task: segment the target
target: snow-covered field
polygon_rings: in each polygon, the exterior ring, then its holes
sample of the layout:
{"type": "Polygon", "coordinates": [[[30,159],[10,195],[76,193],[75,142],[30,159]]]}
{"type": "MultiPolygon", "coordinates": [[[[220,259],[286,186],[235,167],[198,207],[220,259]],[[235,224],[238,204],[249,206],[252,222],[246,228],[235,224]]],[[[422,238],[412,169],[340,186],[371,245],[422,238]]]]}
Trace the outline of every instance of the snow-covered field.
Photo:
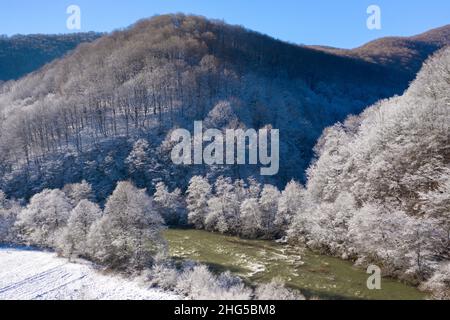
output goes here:
{"type": "Polygon", "coordinates": [[[78,261],[76,264],[57,257],[52,253],[29,250],[18,248],[0,248],[0,300],[170,300],[179,299],[175,295],[154,289],[145,288],[136,280],[127,280],[115,275],[104,275],[95,270],[89,262],[78,261]]]}

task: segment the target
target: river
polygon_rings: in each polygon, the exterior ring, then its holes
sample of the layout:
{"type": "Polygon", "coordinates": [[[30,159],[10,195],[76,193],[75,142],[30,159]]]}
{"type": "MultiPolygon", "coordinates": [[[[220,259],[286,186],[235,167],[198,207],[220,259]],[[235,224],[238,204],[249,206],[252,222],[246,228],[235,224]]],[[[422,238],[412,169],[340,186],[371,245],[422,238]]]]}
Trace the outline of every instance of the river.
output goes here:
{"type": "Polygon", "coordinates": [[[165,231],[165,236],[169,244],[170,254],[174,259],[193,260],[209,265],[214,271],[220,272],[228,270],[242,277],[252,284],[269,281],[276,276],[283,279],[289,287],[299,290],[308,297],[317,297],[323,299],[358,299],[411,300],[423,299],[427,296],[414,287],[389,278],[382,278],[382,290],[369,290],[366,284],[369,276],[364,270],[354,267],[351,262],[327,256],[317,254],[305,248],[296,248],[271,241],[249,240],[196,230],[186,230],[173,229],[165,231]]]}

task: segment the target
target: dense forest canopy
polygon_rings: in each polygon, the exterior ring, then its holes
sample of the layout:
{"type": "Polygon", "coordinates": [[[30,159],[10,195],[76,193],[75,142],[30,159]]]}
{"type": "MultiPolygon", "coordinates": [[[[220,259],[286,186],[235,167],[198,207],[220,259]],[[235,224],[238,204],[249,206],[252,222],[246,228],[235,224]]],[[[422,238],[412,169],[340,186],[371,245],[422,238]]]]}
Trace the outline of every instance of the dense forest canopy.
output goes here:
{"type": "Polygon", "coordinates": [[[243,28],[199,17],[180,15],[159,16],[139,22],[129,28],[103,37],[90,44],[82,44],[71,54],[16,82],[8,82],[0,88],[0,141],[1,169],[0,186],[9,195],[27,198],[47,187],[58,187],[85,179],[92,183],[100,199],[104,199],[113,189],[116,182],[131,176],[138,186],[153,189],[155,181],[165,181],[173,186],[186,187],[190,177],[197,174],[215,177],[223,175],[242,179],[256,174],[260,169],[249,166],[189,167],[174,166],[169,160],[170,144],[166,137],[170,130],[179,127],[190,129],[194,120],[203,120],[214,128],[261,128],[266,126],[281,129],[281,166],[279,175],[267,181],[281,186],[293,178],[304,181],[304,173],[313,156],[313,147],[324,128],[357,113],[376,101],[403,92],[411,78],[407,72],[355,58],[323,52],[315,49],[285,43],[243,28]],[[143,138],[146,143],[134,143],[143,138]]]}
{"type": "MultiPolygon", "coordinates": [[[[450,131],[449,95],[450,71],[450,49],[440,51],[428,61],[404,95],[381,101],[366,110],[359,116],[351,116],[343,123],[338,123],[326,129],[315,148],[317,159],[309,169],[306,188],[293,180],[281,191],[274,185],[260,183],[253,179],[244,180],[221,177],[213,179],[203,176],[193,176],[186,191],[170,188],[162,182],[158,182],[151,198],[145,189],[138,189],[129,182],[120,182],[101,210],[100,206],[91,202],[95,198],[90,183],[68,184],[63,189],[45,190],[33,196],[26,207],[0,193],[0,241],[19,241],[57,249],[67,256],[80,255],[115,268],[142,267],[152,260],[161,240],[159,236],[163,224],[171,226],[189,226],[210,231],[252,239],[278,239],[303,248],[307,246],[317,251],[354,261],[361,266],[380,265],[384,275],[394,276],[415,284],[441,298],[449,298],[450,270],[450,151],[449,147],[450,131]],[[142,239],[151,239],[156,246],[144,251],[142,239]]],[[[143,183],[148,180],[145,172],[150,146],[146,139],[139,139],[124,162],[129,166],[131,179],[143,183]]]]}
{"type": "Polygon", "coordinates": [[[5,81],[18,79],[23,76],[38,69],[47,63],[61,57],[68,52],[76,48],[80,43],[93,41],[101,36],[101,34],[92,32],[90,33],[80,33],[60,35],[45,35],[41,34],[31,35],[17,35],[10,37],[4,36],[0,36],[0,82],[5,81]]]}
{"type": "MultiPolygon", "coordinates": [[[[306,188],[294,181],[290,182],[281,193],[275,186],[220,178],[211,184],[203,177],[194,177],[190,182],[186,195],[186,206],[188,213],[188,221],[197,228],[249,238],[279,239],[287,235],[292,245],[306,245],[314,250],[353,261],[358,265],[366,267],[372,264],[382,266],[383,274],[396,277],[421,286],[423,290],[431,291],[438,298],[449,298],[450,278],[450,93],[450,47],[437,53],[425,63],[417,78],[402,96],[381,101],[365,110],[361,115],[349,117],[344,123],[338,123],[326,129],[315,148],[317,160],[309,167],[306,188]]],[[[176,193],[164,196],[166,208],[177,204],[176,193]]]]}
{"type": "Polygon", "coordinates": [[[291,236],[307,243],[313,247],[346,257],[357,256],[362,264],[373,262],[383,263],[385,272],[419,282],[430,278],[423,288],[439,291],[448,297],[450,246],[450,94],[450,48],[439,52],[425,64],[417,78],[403,96],[382,101],[364,111],[360,116],[349,118],[345,123],[336,125],[326,130],[316,146],[318,160],[309,168],[305,206],[298,212],[291,227],[291,236]]]}
{"type": "MultiPolygon", "coordinates": [[[[86,257],[100,264],[121,270],[141,270],[152,267],[152,281],[163,287],[187,286],[180,291],[192,296],[192,279],[208,279],[207,291],[194,295],[197,299],[216,291],[222,296],[236,289],[241,299],[253,295],[237,280],[228,276],[215,277],[202,267],[186,268],[181,274],[170,266],[157,263],[166,250],[161,233],[165,225],[191,227],[253,239],[277,239],[354,261],[361,266],[376,264],[382,266],[383,273],[419,285],[439,298],[448,298],[450,283],[450,95],[450,48],[438,49],[448,44],[448,26],[413,38],[379,40],[351,51],[298,46],[281,42],[256,32],[195,16],[164,15],[141,21],[130,27],[80,46],[70,54],[17,81],[10,81],[0,85],[0,190],[0,242],[23,243],[56,249],[61,255],[86,257]],[[169,139],[171,131],[178,128],[192,129],[195,120],[203,120],[206,128],[279,128],[281,133],[280,174],[263,181],[254,166],[175,166],[169,156],[174,143],[169,139]],[[409,83],[422,61],[437,50],[425,63],[413,82],[409,83]]],[[[285,296],[294,297],[277,282],[255,291],[256,296],[264,297],[275,288],[285,296]]]]}

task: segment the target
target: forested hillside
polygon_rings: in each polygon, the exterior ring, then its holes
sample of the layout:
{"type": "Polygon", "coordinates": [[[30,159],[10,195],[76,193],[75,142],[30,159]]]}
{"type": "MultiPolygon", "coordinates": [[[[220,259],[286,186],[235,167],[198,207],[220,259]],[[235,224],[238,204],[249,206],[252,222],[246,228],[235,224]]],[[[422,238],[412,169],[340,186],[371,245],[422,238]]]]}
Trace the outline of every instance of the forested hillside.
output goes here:
{"type": "Polygon", "coordinates": [[[18,35],[10,37],[4,36],[0,36],[0,82],[17,79],[31,72],[35,71],[44,65],[74,49],[81,43],[86,42],[90,42],[101,36],[100,33],[79,33],[63,35],[44,35],[40,34],[32,35],[18,35]]]}
{"type": "Polygon", "coordinates": [[[317,249],[340,256],[358,258],[361,264],[375,263],[383,264],[385,273],[420,283],[425,280],[430,280],[422,286],[449,297],[450,272],[450,124],[450,48],[438,53],[426,63],[416,79],[404,95],[380,102],[369,108],[360,117],[351,117],[343,124],[339,124],[327,129],[316,147],[317,160],[308,171],[307,189],[303,195],[304,199],[291,227],[291,238],[300,240],[317,249]]]}
{"type": "MultiPolygon", "coordinates": [[[[300,248],[307,246],[316,251],[354,261],[361,266],[375,264],[381,268],[384,275],[395,277],[420,286],[438,298],[450,298],[450,148],[450,114],[449,110],[450,48],[439,52],[427,62],[404,95],[379,102],[366,110],[359,116],[354,116],[325,130],[315,149],[317,158],[309,169],[306,188],[292,180],[281,192],[276,186],[268,184],[263,185],[254,179],[234,180],[228,177],[213,179],[203,176],[193,176],[184,195],[180,189],[173,190],[161,182],[156,185],[156,191],[149,197],[146,190],[139,190],[129,182],[120,182],[102,209],[92,202],[95,198],[89,183],[66,185],[63,190],[45,190],[33,196],[26,206],[0,193],[0,241],[9,243],[20,241],[42,247],[55,248],[67,256],[75,255],[86,256],[99,263],[117,268],[140,268],[152,260],[163,242],[160,236],[163,225],[178,226],[189,225],[196,228],[249,239],[283,239],[300,248]],[[153,242],[155,246],[142,246],[142,238],[153,242]]],[[[143,138],[135,143],[133,150],[124,162],[135,168],[145,169],[149,145],[143,138]]],[[[130,176],[136,181],[145,182],[146,176],[130,176]]]]}
{"type": "Polygon", "coordinates": [[[355,49],[348,50],[326,47],[317,47],[324,51],[336,54],[360,59],[388,67],[407,74],[412,80],[420,69],[424,61],[432,54],[450,43],[450,25],[431,30],[422,34],[410,37],[388,37],[375,40],[355,49]]]}
{"type": "Polygon", "coordinates": [[[85,179],[92,183],[100,200],[111,193],[117,181],[131,177],[140,186],[153,190],[154,181],[162,180],[173,186],[185,187],[191,175],[199,174],[214,177],[221,175],[243,178],[253,175],[258,168],[244,166],[215,168],[197,166],[190,168],[173,166],[168,158],[170,147],[165,135],[176,127],[191,128],[194,120],[205,120],[208,126],[219,128],[242,127],[260,128],[270,126],[281,129],[281,167],[279,175],[267,181],[281,186],[292,178],[303,180],[303,174],[313,156],[312,149],[324,128],[362,110],[379,99],[402,93],[410,77],[404,72],[354,58],[322,52],[314,49],[284,43],[246,29],[194,16],[164,15],[141,21],[127,29],[106,36],[93,43],[80,46],[71,54],[18,81],[2,86],[0,96],[0,120],[1,188],[9,195],[27,198],[46,187],[58,187],[85,179]],[[139,139],[145,139],[142,143],[133,144],[139,139]]]}
{"type": "Polygon", "coordinates": [[[361,56],[287,44],[243,28],[195,16],[164,15],[141,21],[130,27],[80,46],[70,54],[17,81],[9,81],[0,87],[0,242],[26,244],[55,249],[63,256],[85,257],[101,265],[131,272],[153,268],[148,278],[160,287],[176,288],[187,297],[202,298],[212,295],[245,298],[263,296],[277,288],[277,296],[295,297],[277,281],[254,292],[228,273],[217,277],[203,267],[186,266],[181,272],[170,265],[160,263],[167,252],[162,232],[167,225],[186,226],[252,239],[278,239],[356,262],[360,265],[378,264],[385,274],[419,285],[439,298],[450,298],[450,112],[450,47],[440,50],[424,64],[413,83],[408,83],[420,63],[431,53],[448,43],[447,27],[406,40],[383,40],[367,45],[361,56]],[[256,166],[177,166],[170,159],[173,144],[168,137],[175,128],[191,129],[195,120],[204,120],[205,128],[280,128],[280,174],[263,180],[256,166]],[[413,46],[407,50],[409,41],[435,43],[434,47],[413,46]],[[199,279],[208,279],[200,284],[201,290],[192,284],[199,279]]]}
{"type": "MultiPolygon", "coordinates": [[[[379,102],[366,110],[359,116],[354,116],[325,130],[315,149],[317,158],[309,169],[306,188],[292,180],[281,193],[274,185],[263,185],[251,180],[247,182],[220,178],[211,185],[205,177],[194,177],[190,182],[185,197],[188,222],[197,228],[254,239],[279,239],[287,235],[293,245],[306,245],[316,251],[354,261],[360,266],[376,265],[382,267],[383,274],[405,280],[433,293],[438,298],[450,298],[450,292],[450,99],[450,48],[441,51],[428,61],[404,95],[379,102]]],[[[182,201],[177,192],[170,193],[160,184],[154,198],[158,211],[170,213],[172,218],[183,216],[186,212],[177,208],[182,201]]]]}

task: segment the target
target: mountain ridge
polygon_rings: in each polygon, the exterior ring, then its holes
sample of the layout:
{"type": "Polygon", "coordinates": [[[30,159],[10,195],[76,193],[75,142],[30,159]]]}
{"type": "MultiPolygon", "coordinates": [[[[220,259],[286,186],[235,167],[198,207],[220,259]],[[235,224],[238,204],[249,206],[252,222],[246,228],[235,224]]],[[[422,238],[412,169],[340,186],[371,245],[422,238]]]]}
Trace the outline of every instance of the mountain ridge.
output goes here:
{"type": "Polygon", "coordinates": [[[0,81],[16,80],[32,72],[37,70],[47,63],[61,57],[77,47],[81,43],[86,42],[90,42],[100,37],[102,33],[89,32],[87,33],[59,34],[49,35],[45,34],[15,35],[10,37],[0,36],[0,81]]]}
{"type": "Polygon", "coordinates": [[[310,46],[319,50],[345,56],[359,58],[366,61],[383,65],[392,68],[399,69],[403,69],[410,74],[416,74],[420,69],[423,63],[430,55],[446,46],[450,44],[450,24],[441,27],[435,28],[413,36],[392,36],[376,39],[356,48],[350,49],[345,49],[322,46],[310,46]]]}
{"type": "Polygon", "coordinates": [[[222,175],[243,178],[253,176],[260,170],[249,166],[179,167],[170,162],[170,143],[166,135],[173,129],[179,127],[191,129],[194,120],[204,120],[208,126],[222,129],[231,127],[260,128],[267,126],[280,129],[282,135],[280,148],[281,164],[279,176],[262,181],[282,185],[293,179],[304,180],[304,173],[314,155],[313,148],[325,128],[363,110],[376,101],[402,93],[414,76],[405,69],[394,69],[353,57],[342,56],[282,42],[257,32],[196,16],[178,14],[160,16],[140,21],[126,29],[114,32],[92,42],[78,46],[74,51],[17,81],[4,84],[0,89],[0,145],[1,163],[0,188],[17,198],[28,197],[46,187],[56,188],[85,179],[92,183],[101,200],[110,193],[116,182],[130,178],[140,187],[154,188],[154,181],[166,181],[172,187],[185,187],[192,175],[199,174],[215,177],[222,175]],[[136,154],[146,154],[145,166],[133,169],[127,159],[136,154]],[[28,190],[19,188],[25,180],[28,190]]]}

